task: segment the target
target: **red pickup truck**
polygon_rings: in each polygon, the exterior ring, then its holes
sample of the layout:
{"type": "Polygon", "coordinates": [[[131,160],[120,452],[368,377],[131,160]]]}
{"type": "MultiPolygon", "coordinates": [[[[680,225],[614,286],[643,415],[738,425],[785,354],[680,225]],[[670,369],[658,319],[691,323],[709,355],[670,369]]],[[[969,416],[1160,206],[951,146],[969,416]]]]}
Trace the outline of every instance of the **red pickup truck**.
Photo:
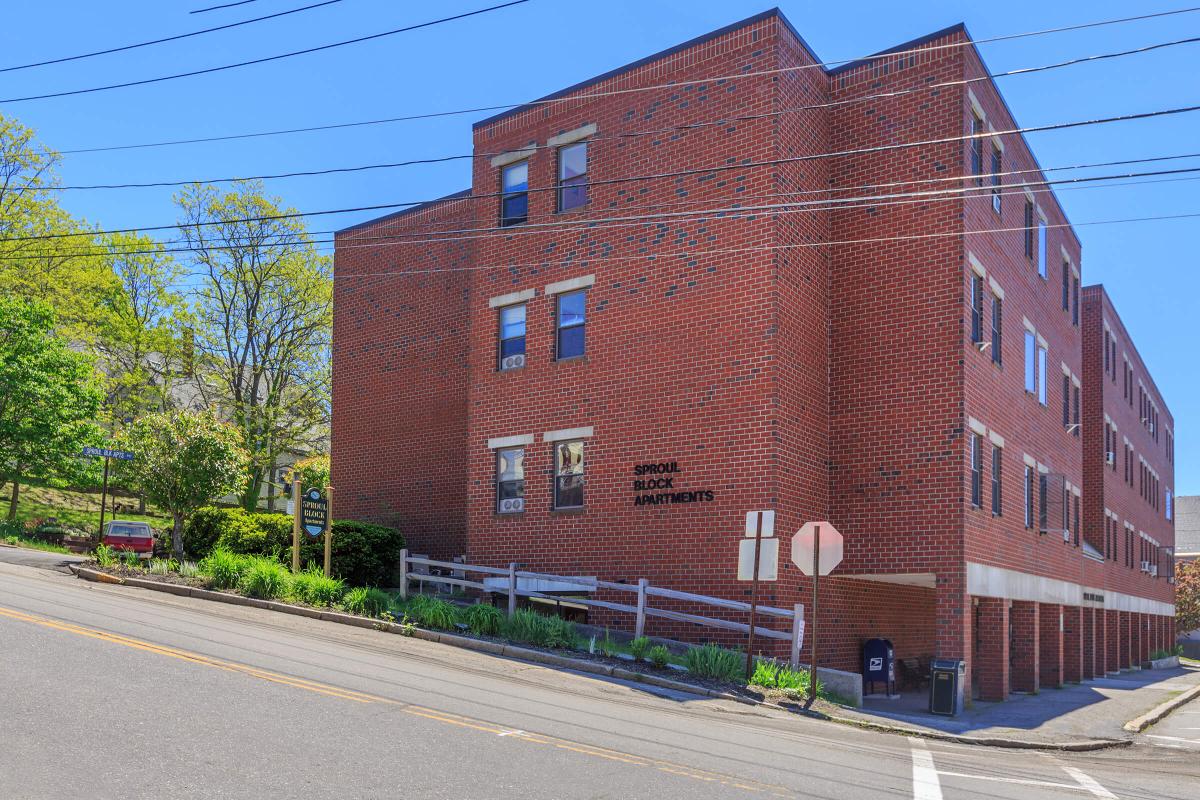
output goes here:
{"type": "Polygon", "coordinates": [[[114,520],[106,523],[102,538],[103,543],[115,550],[122,551],[133,551],[142,559],[149,559],[153,557],[154,543],[153,530],[146,523],[140,522],[114,520]]]}

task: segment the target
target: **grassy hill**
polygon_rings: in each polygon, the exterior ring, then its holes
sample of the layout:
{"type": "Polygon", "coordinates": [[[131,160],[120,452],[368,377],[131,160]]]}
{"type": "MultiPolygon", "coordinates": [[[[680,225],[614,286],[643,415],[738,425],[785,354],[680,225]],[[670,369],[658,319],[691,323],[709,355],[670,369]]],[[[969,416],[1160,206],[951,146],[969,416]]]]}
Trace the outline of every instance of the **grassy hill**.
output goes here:
{"type": "MultiPolygon", "coordinates": [[[[71,491],[39,486],[21,486],[17,516],[22,521],[54,517],[62,524],[91,531],[98,530],[100,509],[100,494],[71,491]]],[[[118,507],[115,518],[125,520],[146,522],[158,531],[171,526],[170,517],[147,505],[146,514],[137,514],[137,500],[120,497],[115,499],[118,507]]],[[[107,499],[106,520],[113,519],[113,497],[107,499]]],[[[7,498],[0,498],[0,509],[6,512],[8,507],[7,498]]]]}

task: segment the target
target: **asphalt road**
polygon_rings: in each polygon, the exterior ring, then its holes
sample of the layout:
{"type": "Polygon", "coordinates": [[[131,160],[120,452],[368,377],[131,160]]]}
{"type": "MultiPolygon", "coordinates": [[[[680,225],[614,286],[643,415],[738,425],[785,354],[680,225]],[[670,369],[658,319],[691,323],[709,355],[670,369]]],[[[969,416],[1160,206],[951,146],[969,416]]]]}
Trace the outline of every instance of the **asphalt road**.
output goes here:
{"type": "Polygon", "coordinates": [[[1200,797],[1200,760],[1191,752],[1148,746],[1091,754],[1049,754],[944,744],[864,731],[778,712],[598,680],[378,632],[126,588],[84,583],[56,570],[9,564],[0,558],[0,798],[654,798],[806,797],[841,798],[1188,798],[1200,797]]]}

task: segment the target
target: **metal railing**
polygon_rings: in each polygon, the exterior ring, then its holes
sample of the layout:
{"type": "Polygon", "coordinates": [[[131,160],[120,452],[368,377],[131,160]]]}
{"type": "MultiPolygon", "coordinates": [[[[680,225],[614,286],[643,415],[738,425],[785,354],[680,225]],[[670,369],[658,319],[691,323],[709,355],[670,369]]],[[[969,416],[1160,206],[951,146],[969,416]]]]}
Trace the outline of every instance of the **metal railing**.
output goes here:
{"type": "MultiPolygon", "coordinates": [[[[553,601],[565,600],[589,607],[630,614],[635,617],[633,636],[644,636],[647,617],[653,617],[745,634],[751,630],[748,624],[650,606],[651,597],[750,613],[750,603],[653,586],[644,577],[635,584],[606,581],[591,577],[565,576],[521,570],[515,562],[504,568],[435,560],[415,555],[406,549],[401,551],[399,584],[402,598],[407,599],[410,581],[438,584],[507,595],[507,612],[510,617],[515,612],[518,596],[553,601]],[[636,595],[633,605],[585,597],[563,597],[521,586],[521,579],[552,582],[566,587],[560,591],[590,592],[601,589],[636,595]],[[503,577],[505,582],[492,585],[467,579],[467,574],[503,577]],[[464,576],[442,575],[413,570],[413,566],[446,570],[464,576]]],[[[804,605],[797,603],[791,609],[757,605],[756,613],[791,621],[790,632],[755,626],[753,635],[790,642],[790,664],[797,666],[804,635],[804,605]]]]}

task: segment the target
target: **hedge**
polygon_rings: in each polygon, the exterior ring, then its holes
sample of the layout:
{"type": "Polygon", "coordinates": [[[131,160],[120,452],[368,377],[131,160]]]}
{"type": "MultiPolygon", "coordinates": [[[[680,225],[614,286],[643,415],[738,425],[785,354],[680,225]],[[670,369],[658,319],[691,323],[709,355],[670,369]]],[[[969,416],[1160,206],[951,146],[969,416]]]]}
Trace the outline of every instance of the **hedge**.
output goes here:
{"type": "MultiPolygon", "coordinates": [[[[191,516],[184,532],[185,549],[189,558],[204,558],[218,543],[232,552],[241,554],[270,556],[291,564],[292,516],[276,513],[251,513],[239,508],[205,507],[191,516]]],[[[386,586],[392,582],[394,569],[406,541],[397,529],[351,520],[334,520],[331,550],[331,573],[351,586],[386,586]]],[[[301,565],[323,565],[324,537],[311,538],[301,533],[301,565]]]]}

